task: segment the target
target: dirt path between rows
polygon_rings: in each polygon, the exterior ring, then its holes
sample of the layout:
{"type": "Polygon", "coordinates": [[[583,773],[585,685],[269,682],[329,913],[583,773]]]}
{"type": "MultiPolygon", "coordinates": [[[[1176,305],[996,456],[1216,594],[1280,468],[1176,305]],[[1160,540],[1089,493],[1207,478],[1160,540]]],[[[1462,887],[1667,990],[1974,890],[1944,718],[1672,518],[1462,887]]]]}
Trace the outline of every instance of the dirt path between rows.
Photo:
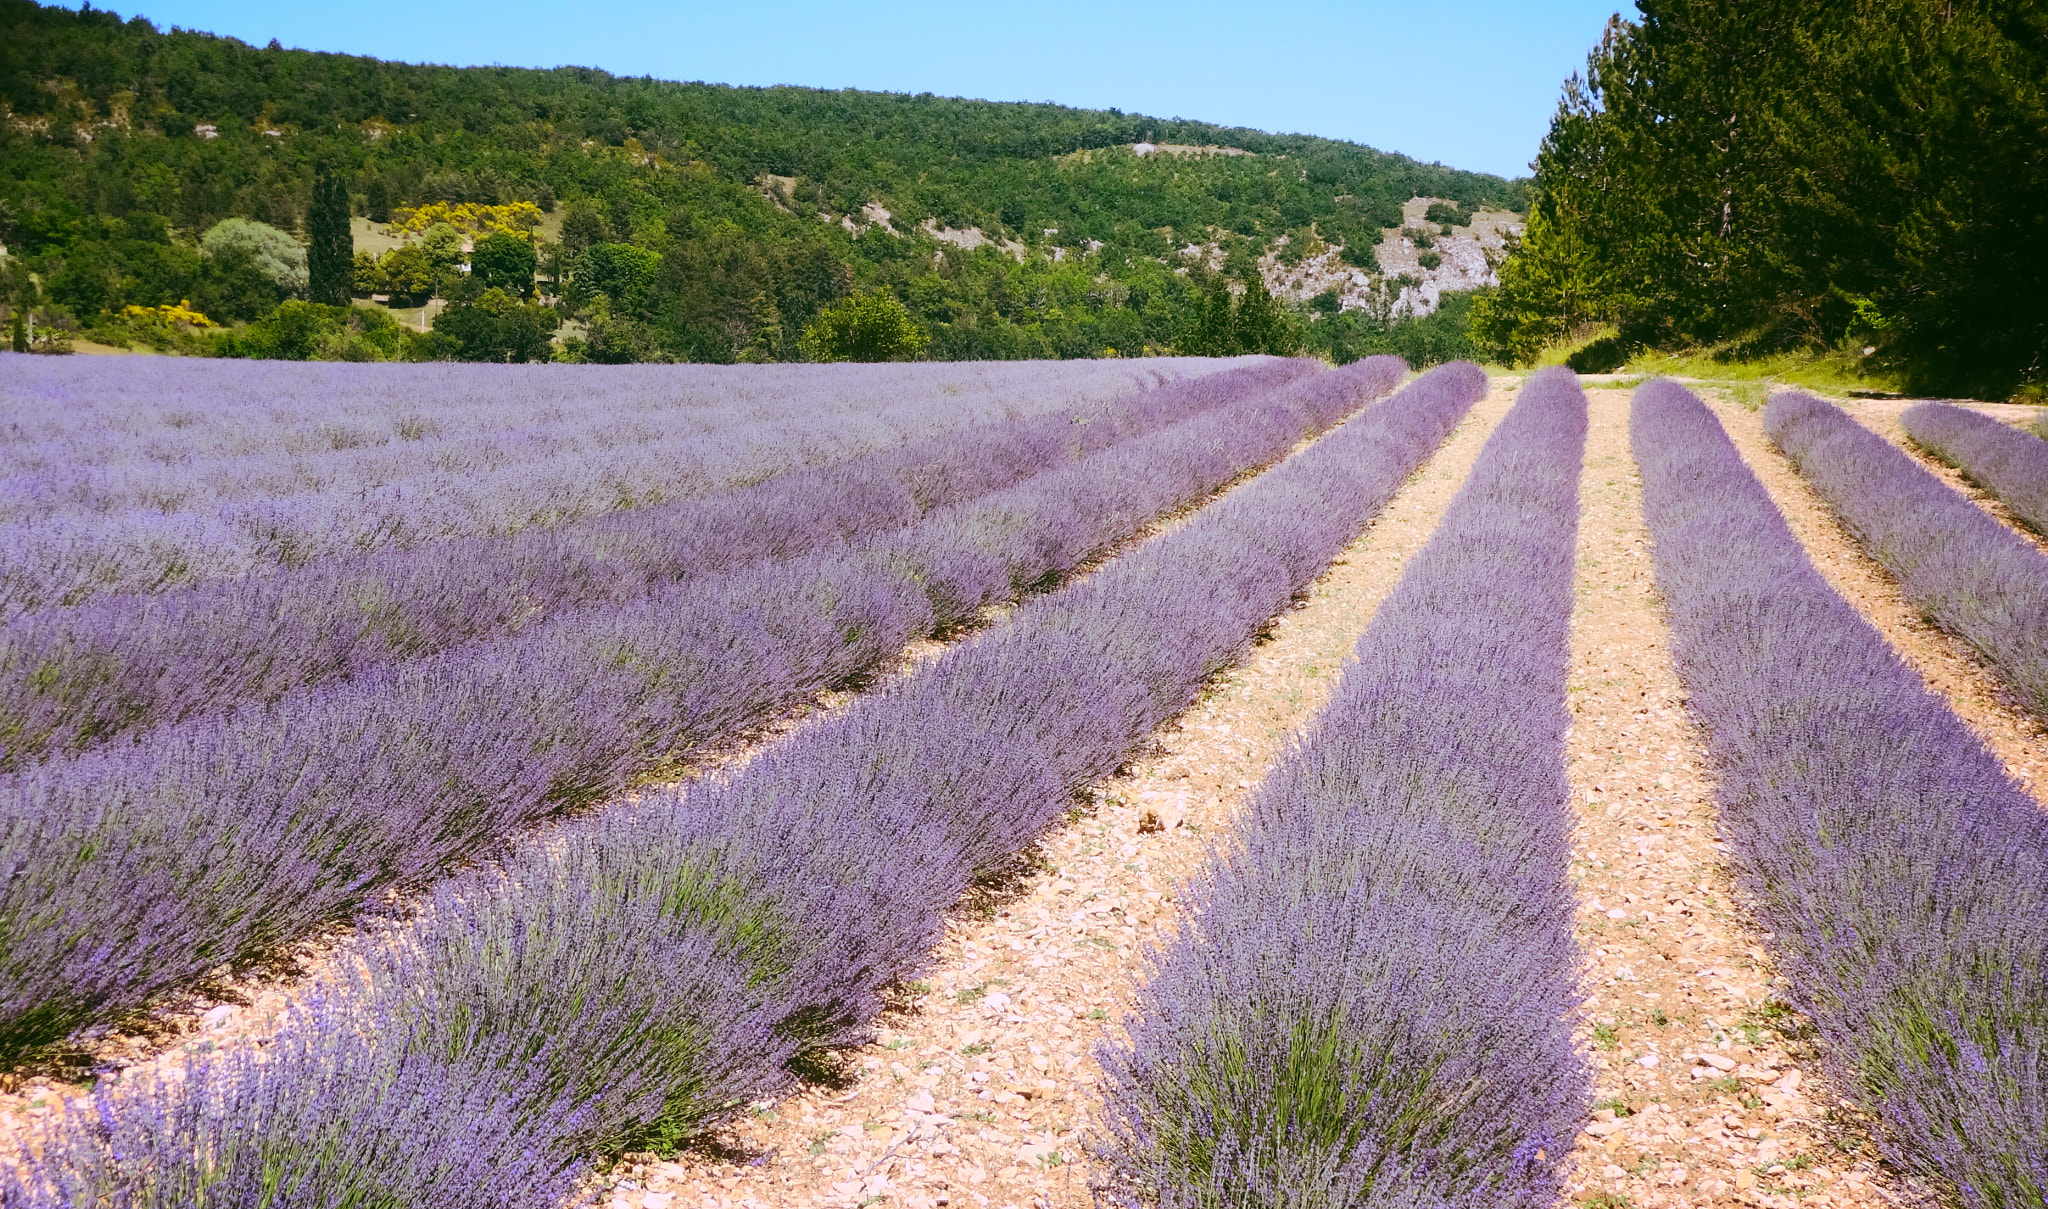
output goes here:
{"type": "Polygon", "coordinates": [[[1580,1034],[1596,1064],[1596,1115],[1580,1138],[1570,1196],[1583,1204],[1644,1209],[1726,1204],[1845,1209],[1886,1204],[1876,1193],[1878,1166],[1865,1140],[1828,1122],[1832,1101],[1806,1077],[1807,1053],[1774,1029],[1767,1011],[1773,976],[1761,934],[1735,903],[1700,732],[1683,709],[1684,692],[1671,662],[1669,629],[1654,584],[1639,478],[1628,439],[1629,391],[1593,390],[1579,542],[1579,605],[1574,615],[1568,771],[1579,813],[1574,870],[1581,900],[1580,940],[1589,961],[1587,1016],[1580,1034]]]}
{"type": "Polygon", "coordinates": [[[1097,1112],[1098,1073],[1091,1051],[1125,1011],[1142,970],[1141,953],[1173,919],[1175,887],[1202,867],[1251,788],[1268,772],[1289,734],[1320,707],[1373,612],[1435,528],[1489,433],[1511,404],[1517,379],[1499,379],[1432,460],[1396,495],[1376,524],[1346,551],[1240,667],[1220,677],[1206,697],[1159,734],[1160,748],[1123,776],[1093,787],[1094,812],[1045,840],[1042,866],[991,919],[955,919],[908,1011],[886,1018],[876,1043],[852,1056],[859,1080],[842,1093],[817,1088],[765,1108],[729,1132],[734,1162],[634,1162],[619,1169],[596,1203],[616,1209],[696,1209],[700,1206],[966,1206],[1024,1209],[1091,1206],[1091,1163],[1083,1143],[1097,1112]]]}

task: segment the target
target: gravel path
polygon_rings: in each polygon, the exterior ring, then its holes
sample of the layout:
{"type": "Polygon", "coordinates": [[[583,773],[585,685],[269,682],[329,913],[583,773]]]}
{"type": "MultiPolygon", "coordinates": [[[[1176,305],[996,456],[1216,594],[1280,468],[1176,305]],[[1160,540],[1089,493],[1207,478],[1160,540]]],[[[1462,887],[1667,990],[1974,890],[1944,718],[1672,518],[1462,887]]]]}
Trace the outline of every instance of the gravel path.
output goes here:
{"type": "Polygon", "coordinates": [[[1773,974],[1756,926],[1734,904],[1701,737],[1683,709],[1684,694],[1671,662],[1669,631],[1654,587],[1640,486],[1628,439],[1628,391],[1590,390],[1591,415],[1579,542],[1579,606],[1575,614],[1568,769],[1580,813],[1575,867],[1581,896],[1580,938],[1589,962],[1587,1016],[1581,1034],[1596,1064],[1595,1099],[1603,1103],[1580,1138],[1571,1197],[1581,1203],[1644,1208],[1735,1203],[1781,1207],[1874,1206],[1875,1157],[1864,1140],[1827,1123],[1832,1101],[1804,1078],[1805,1050],[1778,1032],[1766,1012],[1773,974]]]}
{"type": "Polygon", "coordinates": [[[628,1162],[596,1200],[615,1209],[715,1206],[854,1206],[877,1199],[891,1206],[1079,1207],[1092,1204],[1084,1139],[1096,1111],[1093,1047],[1124,1011],[1141,968],[1140,953],[1172,919],[1175,886],[1203,866],[1209,848],[1277,758],[1287,735],[1324,702],[1348,653],[1412,555],[1433,531],[1483,443],[1511,403],[1518,379],[1500,379],[1438,453],[1250,656],[1159,737],[1160,746],[1122,776],[1092,788],[1093,809],[1043,843],[1039,868],[988,918],[957,918],[906,1010],[887,1019],[876,1043],[851,1057],[857,1080],[842,1093],[817,1088],[763,1109],[729,1133],[730,1161],[628,1162]]]}

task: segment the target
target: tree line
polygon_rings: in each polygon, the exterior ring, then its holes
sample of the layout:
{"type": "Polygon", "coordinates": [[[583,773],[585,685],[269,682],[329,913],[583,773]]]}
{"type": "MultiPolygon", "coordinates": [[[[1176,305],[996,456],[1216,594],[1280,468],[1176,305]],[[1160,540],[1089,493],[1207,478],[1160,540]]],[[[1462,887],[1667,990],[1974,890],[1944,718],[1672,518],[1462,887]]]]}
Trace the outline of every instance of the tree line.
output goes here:
{"type": "Polygon", "coordinates": [[[1476,332],[1503,356],[1529,360],[1543,348],[1606,324],[1615,356],[1636,348],[1713,348],[1732,358],[1802,348],[1898,376],[1912,392],[1998,398],[2045,389],[2048,368],[2048,8],[2018,0],[1757,0],[1641,0],[1637,20],[1612,20],[1582,75],[1569,80],[1537,159],[1527,233],[1503,269],[1501,290],[1475,307],[1476,332]]]}

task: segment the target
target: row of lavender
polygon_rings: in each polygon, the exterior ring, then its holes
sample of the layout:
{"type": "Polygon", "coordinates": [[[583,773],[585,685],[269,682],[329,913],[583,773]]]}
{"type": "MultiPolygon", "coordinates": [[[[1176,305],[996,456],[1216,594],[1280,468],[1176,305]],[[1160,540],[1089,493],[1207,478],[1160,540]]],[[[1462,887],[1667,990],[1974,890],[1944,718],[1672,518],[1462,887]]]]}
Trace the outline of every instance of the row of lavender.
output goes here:
{"type": "Polygon", "coordinates": [[[1062,576],[1155,518],[1195,502],[1396,385],[1404,366],[1384,357],[1250,395],[974,500],[936,511],[905,529],[658,589],[625,604],[568,610],[515,637],[478,642],[183,723],[0,779],[0,1053],[44,1043],[347,914],[390,888],[420,885],[520,828],[613,795],[651,771],[894,656],[906,642],[1062,576]]]}
{"type": "Polygon", "coordinates": [[[1763,413],[1766,431],[1828,503],[1838,519],[1896,580],[1906,598],[1935,622],[1969,644],[2041,714],[2048,717],[2048,556],[1931,473],[1913,458],[1830,403],[1805,393],[1787,392],[1774,396],[1763,413]]]}
{"type": "Polygon", "coordinates": [[[590,380],[510,366],[400,368],[374,378],[351,366],[148,366],[118,373],[96,366],[49,368],[37,363],[4,384],[11,422],[0,438],[0,617],[109,592],[144,592],[390,546],[409,548],[465,536],[499,534],[722,489],[968,424],[1094,408],[1141,385],[1205,372],[1184,362],[1132,368],[891,366],[827,375],[828,367],[690,367],[632,374],[603,370],[590,380]],[[321,455],[302,449],[309,435],[337,447],[321,455]]]}
{"type": "Polygon", "coordinates": [[[1550,1205],[1558,1199],[1563,1162],[1586,1111],[1591,1072],[1571,1037],[1579,997],[1574,896],[1568,884],[1571,814],[1564,768],[1565,684],[1586,401],[1568,369],[1539,372],[1487,445],[1440,527],[1375,616],[1329,705],[1256,792],[1236,836],[1192,890],[1192,921],[1156,956],[1125,1041],[1103,1051],[1108,1099],[1103,1154],[1116,1174],[1113,1195],[1135,1206],[1550,1205]]]}
{"type": "Polygon", "coordinates": [[[265,1057],[236,1054],[102,1088],[0,1174],[10,1205],[379,1204],[557,1205],[593,1152],[675,1138],[789,1083],[789,1065],[816,1047],[847,1044],[864,1034],[888,987],[921,968],[950,908],[978,874],[998,868],[1068,810],[1074,790],[1114,769],[1150,731],[1182,708],[1362,528],[1485,389],[1482,373],[1461,364],[1440,368],[1211,508],[889,687],[800,732],[733,775],[567,825],[558,841],[442,884],[417,922],[392,930],[366,952],[361,981],[311,1005],[265,1057]]]}
{"type": "MultiPolygon", "coordinates": [[[[2048,1198],[2048,818],[1989,751],[1850,605],[1828,588],[1708,410],[1675,383],[1650,383],[1637,394],[1632,424],[1659,586],[1670,614],[1677,667],[1710,738],[1723,822],[1748,897],[1774,944],[1798,1006],[1817,1023],[1836,1081],[1878,1114],[1881,1141],[1895,1162],[1951,1181],[1972,1209],[2020,1209],[2048,1198]]],[[[1812,400],[1780,397],[1767,420],[1859,532],[1924,600],[1929,573],[2002,548],[1959,526],[1930,540],[1900,532],[1894,516],[1920,515],[1937,529],[1950,522],[1941,502],[1918,484],[1925,471],[1867,450],[1812,400]],[[1883,475],[1875,484],[1855,486],[1849,474],[1883,475]]]]}
{"type": "Polygon", "coordinates": [[[2048,534],[2048,441],[1970,410],[1947,403],[1933,402],[1910,407],[1899,419],[1909,437],[2005,503],[2020,521],[2039,533],[2048,534]]]}
{"type": "Polygon", "coordinates": [[[321,560],[304,569],[250,579],[217,581],[182,591],[112,596],[26,615],[0,629],[0,769],[80,749],[124,731],[149,728],[248,699],[271,701],[290,689],[473,641],[511,635],[566,609],[626,604],[654,590],[770,558],[787,558],[909,524],[939,508],[963,503],[1147,432],[1284,384],[1310,372],[1307,363],[1269,360],[1097,403],[1084,413],[1072,409],[945,430],[814,468],[792,469],[751,486],[515,534],[321,560]]]}

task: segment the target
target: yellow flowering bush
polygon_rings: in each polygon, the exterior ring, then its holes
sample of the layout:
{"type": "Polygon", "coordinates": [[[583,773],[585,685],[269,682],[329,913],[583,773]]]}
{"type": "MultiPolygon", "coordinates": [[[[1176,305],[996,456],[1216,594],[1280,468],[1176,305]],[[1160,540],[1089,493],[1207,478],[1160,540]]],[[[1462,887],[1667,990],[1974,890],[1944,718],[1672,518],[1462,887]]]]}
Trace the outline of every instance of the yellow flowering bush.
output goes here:
{"type": "Polygon", "coordinates": [[[503,231],[515,234],[524,234],[539,226],[542,220],[541,210],[532,202],[521,201],[500,205],[469,203],[432,202],[421,206],[401,206],[393,210],[389,230],[392,235],[417,234],[437,222],[444,222],[467,234],[475,235],[503,231]]]}
{"type": "Polygon", "coordinates": [[[201,312],[191,309],[189,300],[181,300],[177,305],[167,304],[155,307],[131,305],[124,307],[123,318],[155,322],[170,325],[180,323],[195,327],[215,327],[215,323],[201,312]]]}

